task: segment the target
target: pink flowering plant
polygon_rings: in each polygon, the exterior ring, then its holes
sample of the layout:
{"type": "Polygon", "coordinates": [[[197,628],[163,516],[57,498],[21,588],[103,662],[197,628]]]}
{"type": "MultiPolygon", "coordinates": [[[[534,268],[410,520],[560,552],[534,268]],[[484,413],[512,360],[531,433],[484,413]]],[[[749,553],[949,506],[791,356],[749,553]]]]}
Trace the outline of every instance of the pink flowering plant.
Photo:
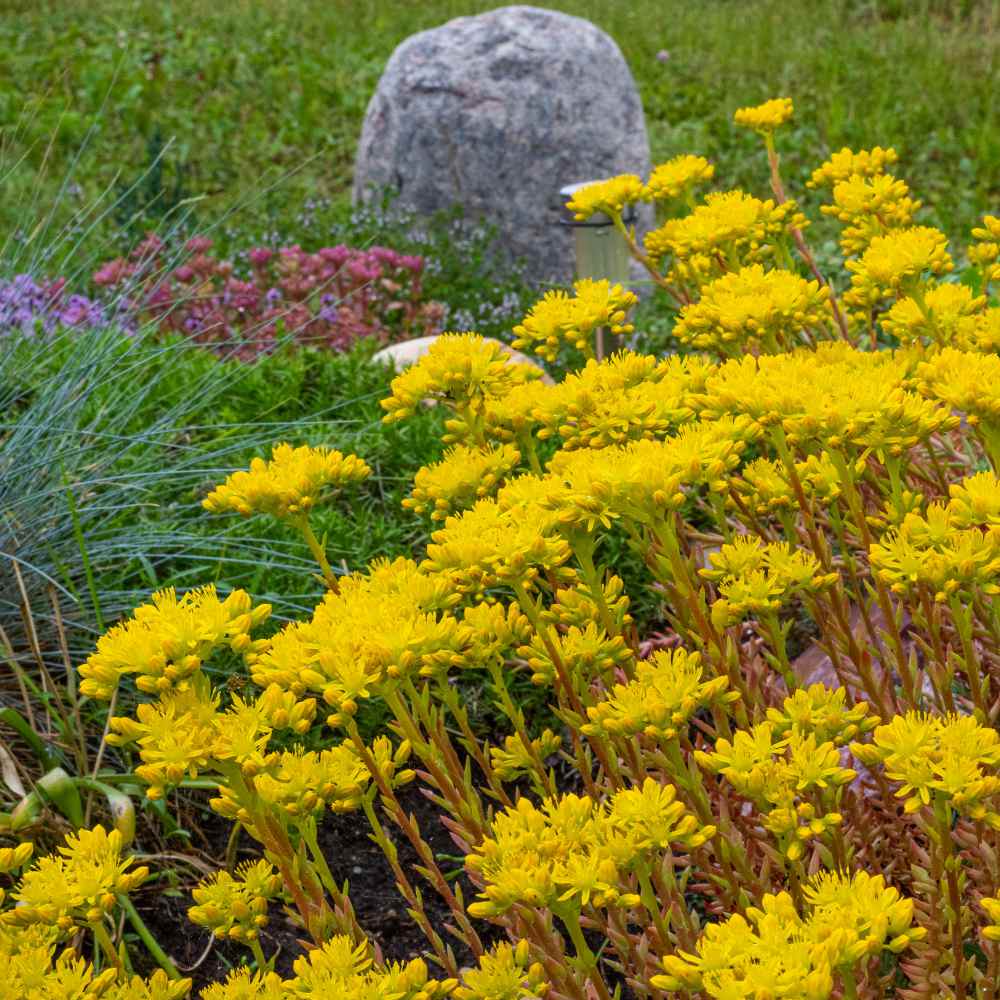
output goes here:
{"type": "Polygon", "coordinates": [[[386,343],[439,332],[445,309],[440,303],[424,301],[422,278],[425,263],[421,256],[402,254],[382,246],[359,249],[337,244],[311,253],[296,244],[279,248],[254,247],[237,263],[212,255],[212,240],[200,235],[189,240],[180,255],[170,252],[159,237],[152,233],[127,256],[107,262],[93,276],[95,284],[129,300],[132,312],[162,333],[176,333],[229,355],[249,359],[272,351],[284,341],[342,351],[363,337],[386,343]]]}

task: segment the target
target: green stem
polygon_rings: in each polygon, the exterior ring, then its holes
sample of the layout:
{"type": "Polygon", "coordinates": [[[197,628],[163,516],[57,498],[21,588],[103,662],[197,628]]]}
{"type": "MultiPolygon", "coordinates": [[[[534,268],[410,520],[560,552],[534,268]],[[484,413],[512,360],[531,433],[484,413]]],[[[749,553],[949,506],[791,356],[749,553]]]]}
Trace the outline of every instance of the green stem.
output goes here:
{"type": "Polygon", "coordinates": [[[117,898],[130,923],[149,952],[171,979],[177,980],[181,978],[177,968],[165,952],[144,922],[128,896],[121,894],[117,898]]]}
{"type": "Polygon", "coordinates": [[[308,515],[300,515],[294,522],[302,534],[313,555],[320,567],[325,582],[330,589],[336,591],[339,585],[336,577],[329,562],[323,547],[313,531],[308,519],[308,515]]]}
{"type": "Polygon", "coordinates": [[[257,964],[258,971],[262,972],[271,970],[271,963],[265,957],[258,938],[254,937],[248,942],[257,964]]]}

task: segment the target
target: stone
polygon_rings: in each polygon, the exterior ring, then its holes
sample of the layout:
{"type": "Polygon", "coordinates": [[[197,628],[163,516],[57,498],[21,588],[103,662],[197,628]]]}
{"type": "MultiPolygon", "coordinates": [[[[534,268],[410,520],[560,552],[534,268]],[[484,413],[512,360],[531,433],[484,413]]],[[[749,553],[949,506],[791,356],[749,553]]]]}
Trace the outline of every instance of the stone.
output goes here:
{"type": "MultiPolygon", "coordinates": [[[[559,222],[565,217],[557,190],[565,185],[631,171],[646,176],[651,163],[643,109],[634,79],[616,42],[588,20],[537,7],[518,5],[456,19],[408,38],[393,53],[367,109],[357,154],[353,192],[356,205],[380,197],[388,188],[397,192],[391,211],[423,217],[460,204],[469,223],[483,220],[497,227],[505,256],[523,261],[528,278],[539,283],[565,283],[573,278],[573,232],[559,222]]],[[[651,211],[644,205],[639,230],[651,222],[651,211]]]]}
{"type": "MultiPolygon", "coordinates": [[[[428,351],[439,335],[432,335],[399,342],[381,349],[372,356],[373,362],[392,366],[398,372],[418,362],[428,351]]],[[[554,384],[552,379],[541,365],[534,359],[493,338],[487,338],[483,340],[498,344],[508,356],[511,362],[531,365],[542,372],[541,381],[547,384],[554,384]]]]}

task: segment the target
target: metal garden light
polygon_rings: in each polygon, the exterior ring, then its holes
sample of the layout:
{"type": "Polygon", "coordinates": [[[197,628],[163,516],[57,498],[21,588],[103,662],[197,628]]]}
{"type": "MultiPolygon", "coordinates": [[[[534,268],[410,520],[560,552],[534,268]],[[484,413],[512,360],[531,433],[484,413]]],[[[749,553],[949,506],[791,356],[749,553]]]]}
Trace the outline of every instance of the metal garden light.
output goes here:
{"type": "MultiPolygon", "coordinates": [[[[607,280],[613,283],[628,284],[630,277],[630,256],[625,242],[609,217],[601,213],[595,214],[585,221],[577,221],[565,205],[577,190],[595,182],[591,180],[579,182],[562,187],[559,192],[562,210],[560,224],[573,228],[575,247],[575,271],[577,279],[607,280]]],[[[596,333],[595,354],[598,360],[604,357],[604,328],[599,328],[596,333]]],[[[635,222],[636,214],[634,206],[629,206],[623,216],[623,222],[628,226],[635,222]]]]}

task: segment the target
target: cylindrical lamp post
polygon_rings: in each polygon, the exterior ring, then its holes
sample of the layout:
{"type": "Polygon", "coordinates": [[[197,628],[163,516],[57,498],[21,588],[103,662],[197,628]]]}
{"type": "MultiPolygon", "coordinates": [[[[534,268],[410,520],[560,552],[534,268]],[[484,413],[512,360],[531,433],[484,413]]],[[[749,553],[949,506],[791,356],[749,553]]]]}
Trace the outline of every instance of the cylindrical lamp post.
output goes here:
{"type": "MultiPolygon", "coordinates": [[[[575,271],[577,279],[608,280],[613,283],[629,284],[631,257],[625,242],[610,218],[600,212],[581,222],[574,219],[573,213],[566,208],[566,204],[577,190],[596,181],[583,181],[562,187],[559,192],[562,210],[560,224],[573,228],[575,248],[575,271]]],[[[599,328],[596,333],[595,352],[598,361],[604,357],[604,328],[599,328]]],[[[636,216],[634,207],[629,205],[623,218],[626,225],[634,223],[636,216]]]]}

